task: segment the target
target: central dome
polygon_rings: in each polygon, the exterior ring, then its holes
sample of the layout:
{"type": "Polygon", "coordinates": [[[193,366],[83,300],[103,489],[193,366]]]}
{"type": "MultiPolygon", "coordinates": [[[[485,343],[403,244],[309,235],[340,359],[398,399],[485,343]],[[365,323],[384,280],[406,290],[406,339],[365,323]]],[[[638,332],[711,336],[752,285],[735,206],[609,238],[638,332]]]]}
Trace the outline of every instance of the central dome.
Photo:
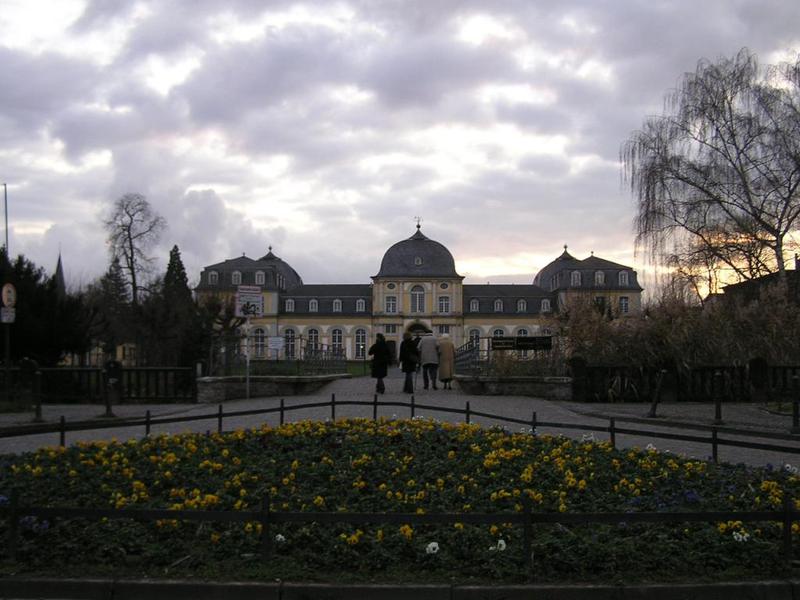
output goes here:
{"type": "Polygon", "coordinates": [[[408,239],[398,242],[389,248],[382,259],[380,270],[377,277],[461,277],[456,273],[453,256],[445,246],[422,235],[418,224],[416,233],[408,239]]]}

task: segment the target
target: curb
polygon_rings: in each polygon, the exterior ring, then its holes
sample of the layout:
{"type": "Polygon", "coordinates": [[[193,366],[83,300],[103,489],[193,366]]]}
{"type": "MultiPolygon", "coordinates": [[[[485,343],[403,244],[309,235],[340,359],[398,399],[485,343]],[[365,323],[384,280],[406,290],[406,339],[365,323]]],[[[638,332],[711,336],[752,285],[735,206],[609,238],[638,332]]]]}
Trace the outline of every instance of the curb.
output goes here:
{"type": "Polygon", "coordinates": [[[169,580],[148,580],[7,578],[0,580],[0,598],[11,599],[36,598],[57,598],[63,600],[130,600],[146,597],[150,600],[276,600],[341,600],[355,598],[362,600],[400,600],[412,597],[416,600],[700,600],[792,600],[800,597],[800,580],[740,582],[701,584],[594,585],[517,585],[483,586],[435,584],[431,585],[349,585],[293,583],[228,582],[224,583],[169,580]]]}

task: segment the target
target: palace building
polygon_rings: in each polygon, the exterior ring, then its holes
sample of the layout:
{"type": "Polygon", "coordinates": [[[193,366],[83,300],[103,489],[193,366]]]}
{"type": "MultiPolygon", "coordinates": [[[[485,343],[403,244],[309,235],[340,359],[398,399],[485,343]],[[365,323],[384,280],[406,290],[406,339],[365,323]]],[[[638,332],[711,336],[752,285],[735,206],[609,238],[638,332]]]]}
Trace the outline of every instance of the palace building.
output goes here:
{"type": "Polygon", "coordinates": [[[472,338],[550,335],[548,325],[553,315],[574,298],[586,298],[605,311],[621,316],[640,312],[642,289],[632,268],[592,256],[581,260],[570,255],[565,247],[561,255],[539,271],[531,284],[463,284],[464,277],[456,273],[454,257],[445,246],[425,236],[418,223],[415,235],[396,243],[387,250],[370,284],[305,284],[297,271],[270,250],[258,260],[243,256],[205,267],[195,291],[199,301],[210,296],[234,297],[241,285],[259,291],[263,301],[263,315],[251,319],[249,336],[252,340],[251,356],[296,358],[301,346],[323,346],[344,350],[347,359],[362,360],[377,333],[383,333],[391,346],[398,347],[404,332],[432,331],[438,335],[449,334],[457,347],[472,338]],[[269,342],[277,338],[282,350],[269,353],[269,342]]]}

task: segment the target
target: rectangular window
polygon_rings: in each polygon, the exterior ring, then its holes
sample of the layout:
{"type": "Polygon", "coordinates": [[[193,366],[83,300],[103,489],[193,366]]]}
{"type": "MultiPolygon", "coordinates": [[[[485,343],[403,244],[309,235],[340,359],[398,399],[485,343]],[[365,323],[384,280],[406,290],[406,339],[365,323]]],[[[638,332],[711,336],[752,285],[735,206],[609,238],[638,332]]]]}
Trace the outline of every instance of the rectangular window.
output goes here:
{"type": "Polygon", "coordinates": [[[397,332],[397,325],[395,324],[385,324],[384,327],[385,333],[390,334],[396,334],[397,332]]]}
{"type": "Polygon", "coordinates": [[[439,306],[439,314],[450,314],[450,296],[440,296],[438,300],[439,306]]]}
{"type": "Polygon", "coordinates": [[[621,314],[627,314],[629,311],[629,298],[624,296],[619,298],[619,309],[621,314]]]}
{"type": "Polygon", "coordinates": [[[450,332],[450,325],[438,325],[438,334],[440,335],[449,334],[450,332]]]}
{"type": "Polygon", "coordinates": [[[393,314],[397,312],[397,296],[387,296],[385,300],[385,312],[393,314]]]}

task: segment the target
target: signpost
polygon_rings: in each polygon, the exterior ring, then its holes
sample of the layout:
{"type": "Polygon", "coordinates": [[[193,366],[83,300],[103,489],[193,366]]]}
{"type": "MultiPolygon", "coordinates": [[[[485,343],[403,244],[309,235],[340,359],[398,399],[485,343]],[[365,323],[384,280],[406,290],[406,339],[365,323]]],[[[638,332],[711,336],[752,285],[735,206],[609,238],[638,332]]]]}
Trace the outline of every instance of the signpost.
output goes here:
{"type": "Polygon", "coordinates": [[[264,312],[264,300],[261,287],[257,286],[247,286],[241,285],[237,287],[235,310],[235,315],[239,317],[243,317],[247,319],[245,326],[245,349],[246,371],[246,399],[250,399],[250,341],[249,337],[250,329],[250,319],[262,317],[264,312]]]}
{"type": "Polygon", "coordinates": [[[507,336],[503,337],[491,337],[491,350],[526,350],[543,351],[552,349],[552,337],[548,336],[520,336],[510,337],[507,336]]]}
{"type": "Polygon", "coordinates": [[[17,299],[16,287],[10,283],[4,284],[0,293],[2,300],[3,306],[0,310],[0,321],[4,326],[5,350],[5,399],[6,403],[10,403],[11,376],[10,373],[10,325],[15,322],[15,307],[17,299]]]}

